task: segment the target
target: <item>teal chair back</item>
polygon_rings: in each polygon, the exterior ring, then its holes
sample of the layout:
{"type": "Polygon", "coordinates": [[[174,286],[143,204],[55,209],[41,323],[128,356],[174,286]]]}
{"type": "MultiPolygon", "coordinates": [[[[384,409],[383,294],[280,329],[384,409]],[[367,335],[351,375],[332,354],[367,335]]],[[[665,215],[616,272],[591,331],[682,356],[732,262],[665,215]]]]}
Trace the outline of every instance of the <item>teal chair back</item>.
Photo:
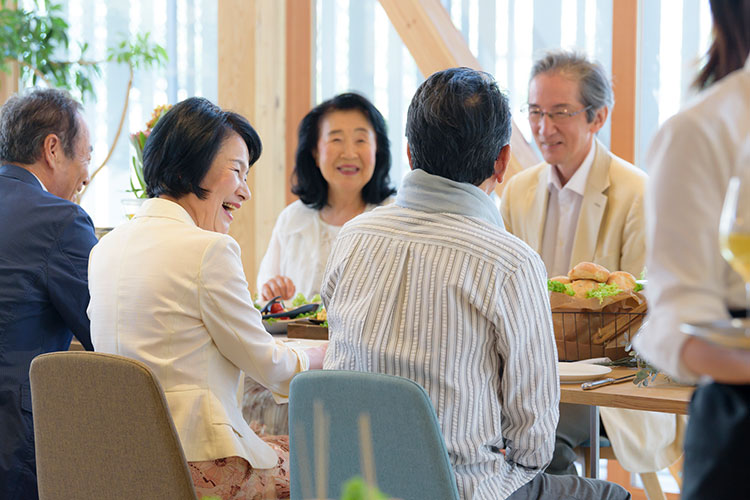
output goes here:
{"type": "Polygon", "coordinates": [[[291,500],[315,498],[316,487],[310,484],[302,485],[306,478],[314,480],[321,478],[316,472],[315,429],[321,430],[324,426],[316,424],[314,404],[319,401],[328,420],[327,469],[327,485],[325,490],[329,498],[340,498],[342,484],[354,476],[363,476],[366,466],[361,463],[359,417],[363,414],[369,415],[376,482],[379,489],[390,496],[405,500],[439,499],[444,500],[458,499],[456,483],[433,406],[425,390],[415,382],[405,378],[375,373],[327,370],[317,370],[300,373],[292,380],[290,388],[289,419],[291,451],[291,500]]]}

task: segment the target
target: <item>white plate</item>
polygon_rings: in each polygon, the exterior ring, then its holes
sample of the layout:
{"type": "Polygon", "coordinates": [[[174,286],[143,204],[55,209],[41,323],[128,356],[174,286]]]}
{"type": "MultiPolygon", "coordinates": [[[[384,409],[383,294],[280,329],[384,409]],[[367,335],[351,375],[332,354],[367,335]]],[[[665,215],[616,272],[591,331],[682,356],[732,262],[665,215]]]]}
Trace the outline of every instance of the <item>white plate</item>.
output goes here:
{"type": "Polygon", "coordinates": [[[746,350],[750,349],[750,319],[738,319],[736,318],[697,323],[685,323],[680,326],[680,330],[684,333],[699,337],[712,343],[729,348],[746,350]]]}
{"type": "Polygon", "coordinates": [[[577,363],[559,362],[558,365],[559,374],[561,382],[581,382],[601,378],[612,371],[610,367],[598,365],[581,363],[577,363]]]}
{"type": "Polygon", "coordinates": [[[303,348],[308,348],[317,347],[328,344],[328,340],[304,339],[283,339],[286,345],[303,348]]]}

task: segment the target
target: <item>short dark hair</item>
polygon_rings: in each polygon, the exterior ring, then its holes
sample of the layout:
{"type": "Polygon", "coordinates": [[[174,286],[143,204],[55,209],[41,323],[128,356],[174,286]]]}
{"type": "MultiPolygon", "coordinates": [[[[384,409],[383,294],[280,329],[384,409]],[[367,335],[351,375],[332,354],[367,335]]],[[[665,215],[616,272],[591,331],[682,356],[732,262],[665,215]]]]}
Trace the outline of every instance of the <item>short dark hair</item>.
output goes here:
{"type": "Polygon", "coordinates": [[[587,120],[590,124],[594,119],[598,110],[604,107],[613,108],[614,104],[614,96],[611,83],[602,65],[595,61],[589,60],[585,54],[573,51],[559,50],[548,51],[541,59],[534,62],[531,72],[531,80],[542,73],[559,73],[570,78],[578,83],[579,91],[579,100],[587,108],[586,113],[587,120]]]}
{"type": "Polygon", "coordinates": [[[413,168],[456,181],[478,185],[493,175],[495,162],[502,148],[509,143],[511,132],[511,115],[507,98],[501,91],[490,74],[464,67],[444,70],[431,75],[417,90],[408,109],[406,131],[413,168]]]}
{"type": "Polygon", "coordinates": [[[204,98],[191,97],[175,105],[159,120],[146,141],[143,153],[144,176],[148,196],[152,198],[161,195],[168,195],[176,199],[193,192],[199,199],[205,199],[208,194],[208,190],[201,188],[201,184],[221,146],[230,133],[235,132],[243,139],[247,146],[249,154],[249,166],[253,165],[261,155],[262,143],[257,133],[246,119],[237,113],[225,111],[204,98]]]}
{"type": "Polygon", "coordinates": [[[326,206],[328,195],[328,185],[322,175],[312,152],[317,148],[321,118],[334,111],[357,110],[363,114],[372,126],[376,136],[376,152],[374,172],[369,182],[362,188],[361,195],[364,203],[379,204],[396,192],[391,186],[389,174],[391,165],[390,143],[384,118],[374,105],[364,96],[354,93],[343,93],[323,102],[307,113],[300,123],[298,131],[298,146],[296,151],[294,172],[292,178],[292,192],[299,197],[301,201],[310,207],[319,210],[326,206]]]}
{"type": "Polygon", "coordinates": [[[713,21],[714,32],[714,38],[708,50],[707,59],[694,84],[697,88],[702,89],[706,88],[734,71],[743,67],[750,52],[750,1],[744,0],[711,0],[710,4],[713,21]]]}
{"type": "Polygon", "coordinates": [[[13,96],[0,108],[0,159],[4,162],[31,165],[42,157],[44,140],[49,134],[54,134],[60,139],[65,155],[73,159],[75,142],[79,131],[78,115],[82,107],[67,91],[50,88],[36,88],[22,95],[18,94],[13,96]]]}

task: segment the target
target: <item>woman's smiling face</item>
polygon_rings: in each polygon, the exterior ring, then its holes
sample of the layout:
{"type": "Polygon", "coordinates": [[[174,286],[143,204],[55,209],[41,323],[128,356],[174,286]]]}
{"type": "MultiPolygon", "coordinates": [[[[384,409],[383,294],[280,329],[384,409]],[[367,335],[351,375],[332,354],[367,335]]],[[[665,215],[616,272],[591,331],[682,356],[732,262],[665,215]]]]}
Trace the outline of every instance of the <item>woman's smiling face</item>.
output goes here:
{"type": "Polygon", "coordinates": [[[361,192],[362,188],[370,181],[374,172],[377,147],[375,131],[370,122],[360,110],[335,110],[325,114],[320,120],[318,141],[313,155],[324,179],[328,182],[329,189],[343,189],[361,192]]]}
{"type": "Polygon", "coordinates": [[[240,207],[244,201],[249,200],[251,195],[246,181],[249,168],[249,155],[246,143],[236,132],[231,132],[224,140],[200,186],[208,191],[207,197],[201,200],[196,197],[193,201],[193,217],[197,225],[203,229],[226,234],[233,219],[232,212],[240,207]]]}

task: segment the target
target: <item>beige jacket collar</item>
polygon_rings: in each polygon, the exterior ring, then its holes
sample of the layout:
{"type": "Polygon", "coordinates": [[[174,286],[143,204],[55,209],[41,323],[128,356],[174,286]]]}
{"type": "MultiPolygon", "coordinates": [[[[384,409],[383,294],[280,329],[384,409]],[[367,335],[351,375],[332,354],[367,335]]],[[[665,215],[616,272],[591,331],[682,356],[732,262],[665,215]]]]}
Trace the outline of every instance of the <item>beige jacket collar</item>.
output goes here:
{"type": "Polygon", "coordinates": [[[134,219],[145,217],[156,217],[172,219],[181,222],[196,226],[195,222],[185,209],[177,203],[161,198],[152,198],[145,200],[134,216],[134,219]]]}
{"type": "Polygon", "coordinates": [[[582,261],[589,260],[595,252],[602,220],[607,206],[608,198],[606,192],[610,185],[609,169],[611,160],[606,149],[598,140],[595,140],[596,151],[593,164],[587,181],[577,226],[571,257],[570,268],[582,261]]]}

